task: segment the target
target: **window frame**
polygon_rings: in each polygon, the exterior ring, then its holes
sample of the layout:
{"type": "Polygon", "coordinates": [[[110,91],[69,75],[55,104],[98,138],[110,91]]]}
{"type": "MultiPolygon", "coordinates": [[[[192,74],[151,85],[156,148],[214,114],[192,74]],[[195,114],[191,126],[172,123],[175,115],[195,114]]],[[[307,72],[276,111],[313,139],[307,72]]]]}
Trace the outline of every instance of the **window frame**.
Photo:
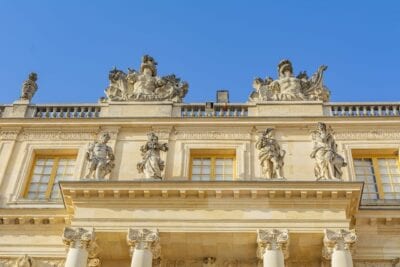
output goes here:
{"type": "Polygon", "coordinates": [[[32,161],[29,167],[28,175],[28,179],[26,179],[26,183],[23,192],[22,196],[25,200],[34,201],[57,201],[60,199],[52,199],[51,196],[56,177],[60,159],[75,159],[75,168],[77,167],[78,151],[74,149],[65,149],[61,150],[55,149],[49,149],[47,150],[38,150],[34,153],[32,161]],[[29,199],[28,195],[32,180],[36,163],[40,159],[54,159],[54,161],[50,175],[44,199],[39,199],[37,198],[33,199],[29,199]]]}
{"type": "Polygon", "coordinates": [[[370,199],[365,199],[364,201],[372,202],[377,201],[400,201],[399,199],[385,199],[385,193],[383,187],[382,177],[378,161],[380,159],[396,159],[397,163],[397,167],[398,167],[400,171],[400,155],[398,149],[391,149],[386,148],[382,149],[352,149],[351,152],[353,164],[354,172],[354,177],[357,181],[357,177],[355,169],[355,165],[354,160],[357,159],[371,159],[372,163],[372,166],[374,170],[374,175],[376,179],[376,183],[377,191],[378,198],[376,200],[370,199]]]}
{"type": "MultiPolygon", "coordinates": [[[[190,149],[189,168],[189,181],[198,181],[192,179],[193,160],[197,158],[211,158],[210,171],[210,181],[216,181],[216,158],[232,159],[232,181],[237,179],[236,172],[236,149],[216,149],[190,149]]],[[[200,180],[200,182],[206,182],[201,180],[200,180]]],[[[223,182],[224,180],[217,182],[223,182]]]]}

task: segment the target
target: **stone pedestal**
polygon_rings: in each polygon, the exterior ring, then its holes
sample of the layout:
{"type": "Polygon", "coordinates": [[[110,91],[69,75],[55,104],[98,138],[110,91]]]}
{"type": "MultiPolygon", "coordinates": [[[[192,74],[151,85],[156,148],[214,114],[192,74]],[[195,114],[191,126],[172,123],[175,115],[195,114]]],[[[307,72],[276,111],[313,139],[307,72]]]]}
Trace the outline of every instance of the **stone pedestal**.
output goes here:
{"type": "Polygon", "coordinates": [[[128,245],[131,246],[132,256],[131,267],[152,267],[153,259],[159,259],[161,250],[159,243],[159,234],[158,230],[138,229],[129,229],[127,239],[128,245]]]}
{"type": "Polygon", "coordinates": [[[86,267],[87,265],[89,252],[88,251],[89,246],[94,240],[94,233],[93,229],[76,228],[66,227],[63,234],[63,241],[68,247],[68,251],[66,259],[65,267],[86,267]]]}
{"type": "Polygon", "coordinates": [[[331,260],[331,267],[353,267],[352,255],[350,249],[357,239],[357,237],[354,230],[348,230],[342,229],[335,231],[327,229],[325,231],[324,243],[323,256],[326,259],[331,260]]]}
{"type": "Polygon", "coordinates": [[[257,253],[259,258],[263,260],[263,267],[285,267],[284,260],[288,257],[287,246],[289,239],[288,230],[281,230],[273,229],[271,230],[258,230],[257,240],[258,244],[258,248],[257,253]]]}

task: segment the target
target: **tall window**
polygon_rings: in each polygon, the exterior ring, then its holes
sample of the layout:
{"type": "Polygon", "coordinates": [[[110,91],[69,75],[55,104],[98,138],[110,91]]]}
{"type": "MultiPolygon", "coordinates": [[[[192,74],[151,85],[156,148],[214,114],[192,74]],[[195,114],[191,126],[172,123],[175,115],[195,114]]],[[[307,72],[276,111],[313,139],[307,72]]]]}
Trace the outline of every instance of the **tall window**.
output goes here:
{"type": "Polygon", "coordinates": [[[58,182],[72,180],[75,166],[76,155],[67,155],[36,155],[32,168],[29,183],[26,190],[25,197],[26,198],[34,200],[56,200],[61,198],[58,182]]]}
{"type": "Polygon", "coordinates": [[[191,150],[190,168],[190,172],[191,180],[196,181],[208,181],[212,180],[221,181],[232,180],[235,178],[236,156],[235,150],[219,150],[212,149],[208,150],[191,150]]]}
{"type": "Polygon", "coordinates": [[[355,150],[353,153],[353,157],[356,180],[365,182],[362,200],[375,200],[382,199],[389,200],[400,199],[400,172],[398,151],[388,150],[355,150]]]}

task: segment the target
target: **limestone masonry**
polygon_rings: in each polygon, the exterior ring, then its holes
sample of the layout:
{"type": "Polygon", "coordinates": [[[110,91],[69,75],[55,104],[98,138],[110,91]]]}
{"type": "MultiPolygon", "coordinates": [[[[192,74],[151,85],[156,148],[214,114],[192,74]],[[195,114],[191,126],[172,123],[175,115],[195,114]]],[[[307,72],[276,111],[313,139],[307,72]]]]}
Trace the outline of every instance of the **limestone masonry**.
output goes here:
{"type": "Polygon", "coordinates": [[[230,103],[228,91],[219,91],[214,102],[184,103],[190,84],[173,75],[159,76],[155,59],[145,54],[138,70],[128,69],[127,73],[115,68],[109,72],[109,83],[97,104],[33,104],[32,100],[40,85],[40,76],[32,72],[23,84],[20,98],[11,104],[0,105],[0,267],[129,267],[302,267],[399,266],[400,248],[400,103],[329,103],[331,93],[322,81],[327,66],[322,66],[310,77],[303,71],[296,77],[290,60],[281,60],[276,78],[256,78],[247,103],[230,103]]]}

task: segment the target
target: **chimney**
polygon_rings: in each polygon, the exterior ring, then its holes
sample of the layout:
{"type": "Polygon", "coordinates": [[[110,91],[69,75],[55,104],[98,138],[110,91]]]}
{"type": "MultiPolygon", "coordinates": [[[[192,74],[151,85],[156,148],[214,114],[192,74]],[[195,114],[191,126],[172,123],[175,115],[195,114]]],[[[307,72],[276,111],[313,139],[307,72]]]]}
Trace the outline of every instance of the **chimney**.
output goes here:
{"type": "Polygon", "coordinates": [[[219,103],[229,103],[229,91],[227,90],[218,90],[216,96],[216,102],[219,103]]]}

